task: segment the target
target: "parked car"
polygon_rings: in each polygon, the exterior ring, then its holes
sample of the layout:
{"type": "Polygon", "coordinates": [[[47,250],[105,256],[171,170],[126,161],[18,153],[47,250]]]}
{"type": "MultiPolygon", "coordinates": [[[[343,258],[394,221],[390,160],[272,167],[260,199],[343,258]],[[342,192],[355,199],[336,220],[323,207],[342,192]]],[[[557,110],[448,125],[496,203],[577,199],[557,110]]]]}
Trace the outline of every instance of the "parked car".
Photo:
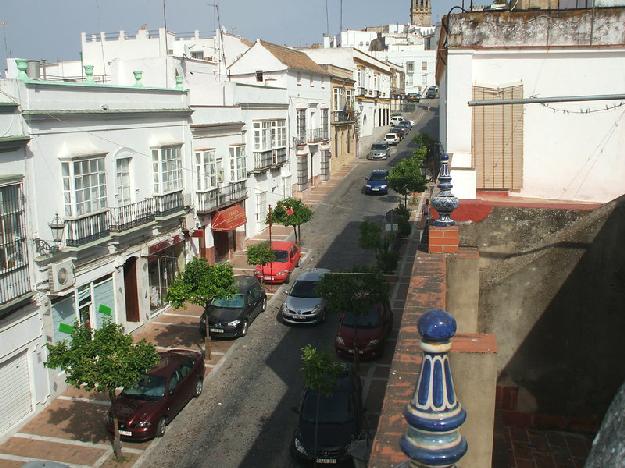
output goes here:
{"type": "Polygon", "coordinates": [[[404,127],[400,126],[393,126],[389,131],[389,133],[394,133],[398,135],[400,139],[400,141],[403,140],[407,132],[407,131],[404,127]]]}
{"type": "Polygon", "coordinates": [[[390,132],[385,134],[385,139],[386,143],[390,145],[396,145],[400,142],[400,137],[398,133],[390,132]]]}
{"type": "Polygon", "coordinates": [[[258,315],[266,310],[267,298],[266,293],[256,278],[252,276],[235,276],[235,282],[238,293],[229,298],[213,299],[205,308],[204,312],[200,318],[199,331],[202,336],[206,336],[206,326],[207,320],[211,337],[240,337],[246,335],[249,326],[258,315]]]}
{"type": "Polygon", "coordinates": [[[410,131],[412,127],[412,122],[408,120],[404,120],[397,125],[398,127],[404,129],[406,133],[407,132],[410,131]]]}
{"type": "Polygon", "coordinates": [[[191,399],[200,395],[203,389],[204,369],[204,358],[201,353],[187,350],[170,350],[159,354],[161,358],[158,365],[145,374],[135,386],[128,388],[124,388],[120,395],[113,401],[108,413],[107,429],[112,434],[114,430],[114,416],[118,417],[118,429],[121,437],[125,439],[140,441],[162,436],[166,431],[166,427],[191,399]]]}
{"type": "Polygon", "coordinates": [[[400,122],[404,120],[404,117],[400,115],[396,114],[394,115],[392,115],[390,119],[390,123],[393,125],[397,125],[400,122]]]}
{"type": "Polygon", "coordinates": [[[326,315],[325,301],[320,296],[317,290],[317,286],[325,274],[331,270],[319,268],[305,272],[298,277],[289,291],[281,309],[281,317],[283,321],[290,324],[311,323],[320,323],[325,321],[326,315]]]}
{"type": "Polygon", "coordinates": [[[438,88],[435,86],[431,86],[427,89],[426,94],[426,96],[425,97],[429,99],[436,98],[438,95],[438,88]]]}
{"type": "Polygon", "coordinates": [[[388,171],[386,170],[380,169],[378,170],[373,170],[369,177],[365,178],[365,186],[362,188],[365,194],[388,194],[388,181],[387,183],[388,171]]]}
{"type": "Polygon", "coordinates": [[[271,246],[275,256],[275,261],[263,266],[257,266],[255,270],[255,275],[258,279],[270,284],[276,284],[289,283],[291,272],[299,265],[301,257],[301,251],[299,246],[293,242],[279,241],[274,241],[271,246]]]}
{"type": "Polygon", "coordinates": [[[421,95],[418,91],[417,93],[408,93],[406,96],[406,100],[409,102],[419,102],[421,97],[421,95]]]}
{"type": "Polygon", "coordinates": [[[361,359],[370,359],[381,356],[383,352],[385,340],[392,330],[392,314],[389,303],[385,302],[380,304],[373,304],[365,314],[357,314],[352,311],[349,311],[341,315],[339,326],[335,339],[335,348],[338,355],[346,358],[353,359],[354,349],[357,349],[361,359]]]}
{"type": "Polygon", "coordinates": [[[295,458],[311,461],[317,464],[337,464],[349,460],[348,447],[352,440],[359,437],[363,430],[363,420],[362,385],[360,377],[355,373],[351,366],[346,365],[342,374],[338,378],[333,392],[328,395],[322,394],[310,389],[304,390],[298,410],[299,416],[298,424],[291,443],[291,451],[295,458]]]}
{"type": "Polygon", "coordinates": [[[390,156],[390,148],[388,144],[384,141],[382,142],[377,142],[372,144],[370,151],[366,159],[373,160],[380,159],[387,160],[390,156]]]}

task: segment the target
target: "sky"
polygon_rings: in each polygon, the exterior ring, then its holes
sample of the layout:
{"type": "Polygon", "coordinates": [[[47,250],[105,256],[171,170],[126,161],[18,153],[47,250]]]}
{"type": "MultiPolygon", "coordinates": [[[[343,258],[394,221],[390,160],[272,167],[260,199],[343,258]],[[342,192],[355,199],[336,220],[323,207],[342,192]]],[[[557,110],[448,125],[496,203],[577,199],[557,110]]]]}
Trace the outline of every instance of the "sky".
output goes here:
{"type": "MultiPolygon", "coordinates": [[[[0,65],[6,68],[6,57],[53,60],[79,60],[81,32],[112,32],[122,30],[133,33],[144,23],[150,30],[163,25],[163,0],[0,0],[0,65]]],[[[216,26],[215,2],[219,3],[221,23],[229,31],[251,39],[262,38],[272,42],[294,46],[301,46],[319,42],[326,31],[326,0],[165,0],[167,29],[176,32],[187,32],[198,30],[205,35],[212,35],[216,26]]],[[[388,24],[405,24],[409,22],[410,0],[343,0],[343,28],[361,28],[365,26],[388,24]]],[[[335,35],[339,30],[340,0],[327,0],[330,32],[335,35]]],[[[433,20],[436,21],[460,0],[433,0],[433,20]]]]}

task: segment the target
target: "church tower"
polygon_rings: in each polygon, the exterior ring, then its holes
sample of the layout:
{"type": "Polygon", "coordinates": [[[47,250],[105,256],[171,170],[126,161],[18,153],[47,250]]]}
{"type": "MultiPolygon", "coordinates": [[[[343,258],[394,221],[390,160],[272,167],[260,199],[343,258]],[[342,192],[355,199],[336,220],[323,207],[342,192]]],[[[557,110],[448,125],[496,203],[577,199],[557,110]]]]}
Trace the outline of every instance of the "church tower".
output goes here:
{"type": "Polygon", "coordinates": [[[430,0],[411,0],[411,24],[418,26],[431,26],[432,24],[431,5],[430,0]]]}

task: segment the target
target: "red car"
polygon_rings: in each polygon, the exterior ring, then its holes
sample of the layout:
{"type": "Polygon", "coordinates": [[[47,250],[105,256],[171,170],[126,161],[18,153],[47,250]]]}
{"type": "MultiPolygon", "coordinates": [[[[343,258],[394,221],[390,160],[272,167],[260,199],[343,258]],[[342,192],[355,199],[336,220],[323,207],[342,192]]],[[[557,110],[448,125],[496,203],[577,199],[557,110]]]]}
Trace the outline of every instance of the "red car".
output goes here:
{"type": "Polygon", "coordinates": [[[348,359],[353,359],[355,347],[358,351],[360,358],[365,359],[372,359],[382,355],[385,340],[392,330],[393,318],[390,306],[387,302],[382,304],[376,304],[371,306],[370,310],[363,314],[355,314],[351,312],[346,313],[341,316],[340,321],[335,340],[335,347],[337,354],[348,359]]]}
{"type": "Polygon", "coordinates": [[[164,435],[167,425],[186,404],[193,398],[199,396],[202,391],[204,374],[204,358],[200,353],[186,350],[171,350],[160,354],[161,360],[157,366],[151,370],[132,388],[125,388],[113,403],[109,411],[107,428],[109,432],[113,434],[113,415],[117,416],[119,433],[123,439],[141,441],[164,435]]]}
{"type": "Polygon", "coordinates": [[[255,272],[255,276],[261,281],[265,283],[274,284],[289,283],[291,272],[299,265],[301,257],[301,251],[299,246],[293,242],[279,241],[275,241],[271,244],[275,257],[275,261],[269,264],[262,266],[257,266],[255,272]]]}

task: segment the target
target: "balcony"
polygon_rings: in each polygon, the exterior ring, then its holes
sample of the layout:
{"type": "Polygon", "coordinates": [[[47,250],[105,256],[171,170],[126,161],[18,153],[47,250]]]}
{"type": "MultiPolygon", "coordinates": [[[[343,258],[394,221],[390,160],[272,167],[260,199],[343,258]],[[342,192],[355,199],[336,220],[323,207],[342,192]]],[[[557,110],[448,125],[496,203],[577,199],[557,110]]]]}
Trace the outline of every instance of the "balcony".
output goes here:
{"type": "Polygon", "coordinates": [[[295,138],[294,136],[295,144],[298,146],[302,146],[306,145],[307,140],[307,136],[305,131],[299,129],[298,134],[295,138]]]}
{"type": "MultiPolygon", "coordinates": [[[[0,308],[12,300],[17,299],[25,295],[31,291],[28,264],[24,261],[15,262],[9,261],[7,267],[0,270],[0,308]]],[[[10,252],[12,245],[19,249],[23,248],[16,243],[1,246],[5,251],[10,252]]]]}
{"type": "Polygon", "coordinates": [[[166,217],[174,213],[182,211],[184,207],[184,198],[181,190],[163,195],[154,195],[155,207],[155,217],[166,217]]]}
{"type": "Polygon", "coordinates": [[[258,173],[263,171],[269,168],[272,164],[273,157],[272,150],[268,150],[261,152],[254,152],[254,167],[251,173],[258,173]]]}
{"type": "Polygon", "coordinates": [[[79,217],[66,219],[65,224],[65,244],[69,247],[79,247],[109,236],[109,230],[108,209],[97,213],[85,215],[79,217]]]}
{"type": "Polygon", "coordinates": [[[340,110],[342,111],[333,111],[332,114],[332,122],[333,124],[342,123],[347,123],[354,122],[353,113],[352,111],[346,111],[340,110]]]}
{"type": "Polygon", "coordinates": [[[359,96],[365,96],[366,94],[366,88],[364,87],[358,87],[356,90],[356,95],[359,96]]]}
{"type": "Polygon", "coordinates": [[[326,128],[315,128],[317,129],[312,129],[309,133],[309,143],[314,143],[326,140],[328,140],[328,129],[326,128]]]}
{"type": "Polygon", "coordinates": [[[240,181],[238,182],[234,182],[225,187],[211,189],[197,192],[197,213],[209,213],[247,198],[246,181],[240,181]]]}
{"type": "Polygon", "coordinates": [[[281,166],[287,162],[287,153],[286,148],[278,148],[280,149],[276,149],[272,150],[272,167],[276,168],[281,166]]]}
{"type": "Polygon", "coordinates": [[[155,220],[156,203],[154,198],[149,198],[139,202],[117,207],[110,208],[108,214],[110,230],[114,232],[123,232],[151,222],[155,220]]]}

